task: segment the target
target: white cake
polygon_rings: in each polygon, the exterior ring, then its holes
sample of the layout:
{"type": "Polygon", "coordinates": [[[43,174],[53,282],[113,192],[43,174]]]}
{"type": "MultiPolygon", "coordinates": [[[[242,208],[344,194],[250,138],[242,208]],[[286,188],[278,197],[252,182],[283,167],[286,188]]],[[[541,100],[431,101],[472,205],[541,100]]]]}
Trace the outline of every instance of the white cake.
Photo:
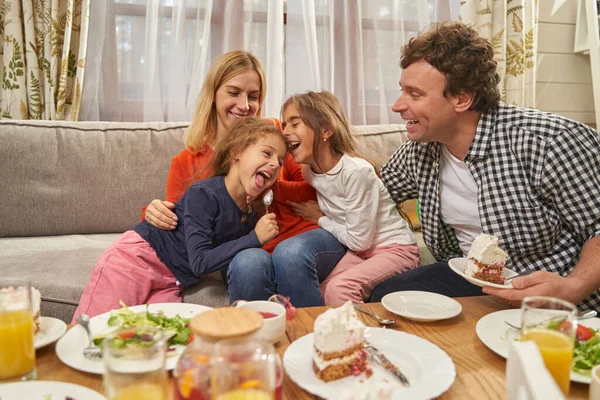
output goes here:
{"type": "Polygon", "coordinates": [[[500,284],[504,284],[503,269],[508,258],[508,254],[500,248],[499,239],[495,236],[487,234],[480,234],[473,242],[467,257],[467,264],[464,273],[477,279],[500,284]]]}
{"type": "Polygon", "coordinates": [[[364,342],[364,333],[366,326],[359,320],[350,300],[338,308],[332,308],[317,317],[314,326],[314,343],[313,368],[317,376],[324,381],[336,380],[351,375],[358,375],[367,369],[366,361],[367,355],[363,348],[364,342]]]}
{"type": "MultiPolygon", "coordinates": [[[[25,300],[23,294],[25,292],[16,290],[12,287],[0,289],[0,303],[0,309],[6,310],[17,309],[22,309],[25,300]]],[[[31,287],[31,298],[34,321],[35,334],[39,331],[39,327],[41,320],[40,313],[41,295],[39,291],[33,287],[31,287]]]]}

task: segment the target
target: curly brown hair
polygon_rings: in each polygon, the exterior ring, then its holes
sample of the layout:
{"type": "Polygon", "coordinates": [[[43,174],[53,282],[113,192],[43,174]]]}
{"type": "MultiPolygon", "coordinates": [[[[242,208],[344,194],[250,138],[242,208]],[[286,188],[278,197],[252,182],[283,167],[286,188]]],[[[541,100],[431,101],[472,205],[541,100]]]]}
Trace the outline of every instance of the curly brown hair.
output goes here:
{"type": "Polygon", "coordinates": [[[490,42],[481,36],[472,27],[459,22],[444,22],[431,24],[428,30],[410,39],[408,43],[403,46],[400,65],[403,70],[413,63],[422,60],[433,66],[445,76],[446,84],[444,95],[457,95],[463,92],[474,93],[475,97],[471,109],[484,112],[497,108],[500,100],[498,85],[500,78],[496,71],[497,63],[494,59],[494,52],[490,42]]]}

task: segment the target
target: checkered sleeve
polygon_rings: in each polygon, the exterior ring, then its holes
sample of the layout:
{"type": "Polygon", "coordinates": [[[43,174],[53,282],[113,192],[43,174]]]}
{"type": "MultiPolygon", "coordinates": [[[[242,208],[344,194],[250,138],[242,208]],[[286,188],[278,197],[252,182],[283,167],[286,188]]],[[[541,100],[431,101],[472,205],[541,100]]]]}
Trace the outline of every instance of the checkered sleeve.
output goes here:
{"type": "Polygon", "coordinates": [[[398,148],[387,163],[383,165],[380,171],[381,178],[392,198],[398,204],[408,200],[418,198],[418,193],[414,170],[416,167],[415,157],[411,154],[415,151],[416,142],[407,141],[398,148]],[[413,168],[413,173],[409,170],[413,168]]]}
{"type": "Polygon", "coordinates": [[[582,242],[596,236],[600,236],[600,139],[598,133],[591,128],[581,125],[575,125],[555,135],[547,144],[547,149],[541,181],[541,188],[545,199],[552,199],[553,205],[560,215],[562,220],[571,230],[577,234],[582,242]]]}

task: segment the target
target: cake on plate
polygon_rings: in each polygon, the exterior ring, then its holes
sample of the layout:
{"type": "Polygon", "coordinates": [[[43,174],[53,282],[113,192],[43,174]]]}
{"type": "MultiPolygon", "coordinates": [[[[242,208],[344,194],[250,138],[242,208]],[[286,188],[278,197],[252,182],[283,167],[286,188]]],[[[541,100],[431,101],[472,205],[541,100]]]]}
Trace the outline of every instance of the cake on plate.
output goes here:
{"type": "Polygon", "coordinates": [[[499,239],[495,236],[487,234],[480,234],[474,241],[468,253],[467,262],[464,273],[474,278],[493,283],[500,284],[504,284],[503,269],[508,258],[508,254],[500,248],[499,239]]]}
{"type": "MultiPolygon", "coordinates": [[[[41,296],[40,291],[31,286],[31,300],[33,313],[34,323],[34,331],[36,335],[40,329],[41,318],[40,313],[41,296]]],[[[4,295],[8,294],[8,297],[4,296],[0,296],[0,301],[4,301],[12,303],[19,303],[22,291],[19,292],[12,287],[0,289],[0,292],[4,295]]],[[[10,306],[7,305],[2,307],[2,309],[10,309],[10,306]]]]}
{"type": "Polygon", "coordinates": [[[326,382],[340,379],[352,375],[359,375],[367,369],[367,354],[363,348],[365,340],[364,333],[366,326],[359,320],[350,300],[338,308],[332,308],[317,317],[314,326],[314,341],[313,368],[317,377],[326,382]]]}

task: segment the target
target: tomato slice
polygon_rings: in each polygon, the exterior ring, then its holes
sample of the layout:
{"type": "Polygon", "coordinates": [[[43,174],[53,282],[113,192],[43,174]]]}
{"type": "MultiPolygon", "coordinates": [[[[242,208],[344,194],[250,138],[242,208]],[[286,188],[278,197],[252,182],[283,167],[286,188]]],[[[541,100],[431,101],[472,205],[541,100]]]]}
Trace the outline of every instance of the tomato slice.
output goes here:
{"type": "Polygon", "coordinates": [[[594,332],[589,328],[583,325],[578,325],[576,332],[576,339],[581,342],[585,342],[594,336],[594,332]]]}
{"type": "Polygon", "coordinates": [[[122,339],[128,339],[133,337],[136,335],[137,329],[135,328],[129,328],[131,329],[127,329],[120,332],[119,335],[122,339]]]}

